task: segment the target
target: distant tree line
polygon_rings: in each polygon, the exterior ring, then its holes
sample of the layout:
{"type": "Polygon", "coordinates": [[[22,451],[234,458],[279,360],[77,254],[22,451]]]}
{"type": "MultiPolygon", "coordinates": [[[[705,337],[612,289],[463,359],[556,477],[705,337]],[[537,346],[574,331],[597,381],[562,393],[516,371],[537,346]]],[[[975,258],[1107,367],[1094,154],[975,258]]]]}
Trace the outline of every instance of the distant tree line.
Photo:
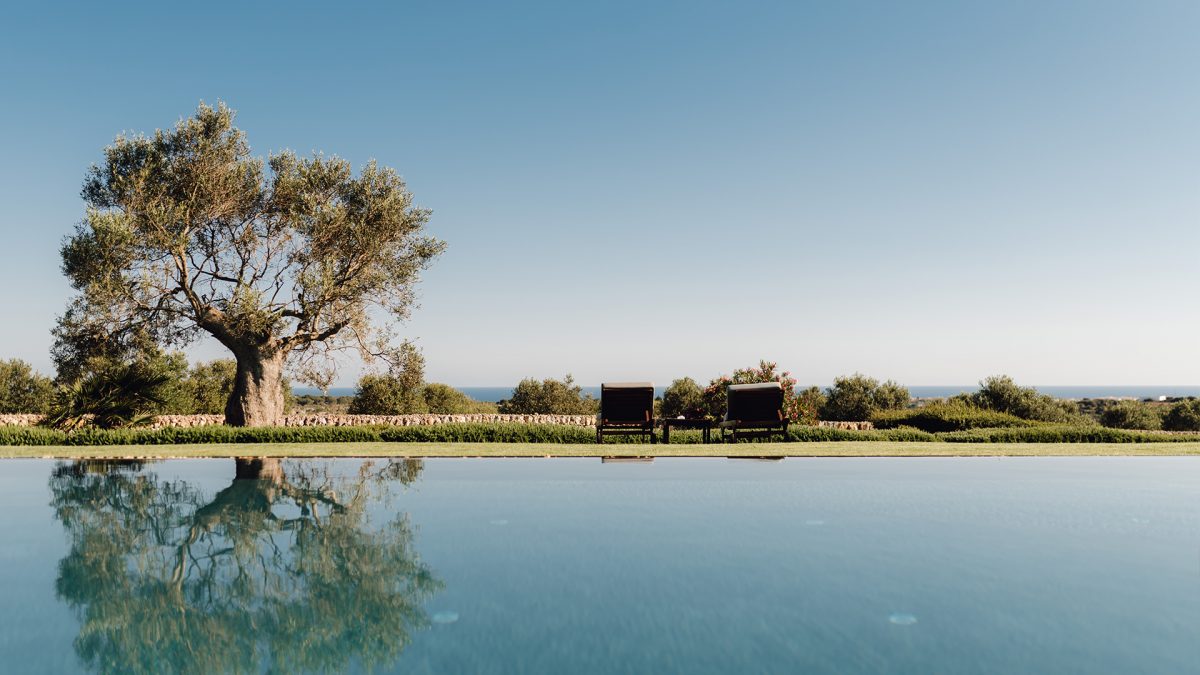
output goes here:
{"type": "Polygon", "coordinates": [[[424,379],[425,360],[419,350],[410,343],[403,343],[386,373],[364,375],[359,380],[356,393],[350,402],[348,409],[349,414],[385,415],[418,414],[422,413],[443,414],[491,413],[498,409],[494,403],[476,401],[457,389],[441,383],[426,383],[424,379]]]}
{"type": "MultiPolygon", "coordinates": [[[[929,432],[1025,424],[1092,425],[1134,430],[1200,431],[1200,399],[1188,398],[1164,402],[1102,399],[1062,400],[1017,384],[1011,377],[1000,375],[982,379],[978,390],[941,400],[914,402],[906,386],[857,374],[836,378],[831,387],[798,389],[795,378],[772,362],[764,361],[711,379],[705,387],[689,377],[675,379],[655,402],[656,416],[720,418],[724,413],[726,388],[732,384],[779,381],[785,391],[785,411],[795,423],[812,424],[819,420],[871,420],[881,427],[912,426],[929,432]]],[[[223,414],[235,381],[236,365],[230,358],[190,364],[181,352],[166,352],[150,344],[109,354],[94,346],[65,348],[62,339],[55,344],[56,378],[45,376],[20,359],[0,360],[0,413],[43,413],[55,427],[74,428],[86,423],[104,427],[131,426],[160,414],[223,414]]],[[[293,396],[288,385],[286,408],[369,415],[498,413],[591,415],[598,412],[599,400],[584,392],[569,374],[561,379],[521,379],[509,398],[496,403],[477,401],[450,385],[425,381],[425,358],[415,346],[404,342],[386,372],[363,374],[353,396],[293,396]]]]}

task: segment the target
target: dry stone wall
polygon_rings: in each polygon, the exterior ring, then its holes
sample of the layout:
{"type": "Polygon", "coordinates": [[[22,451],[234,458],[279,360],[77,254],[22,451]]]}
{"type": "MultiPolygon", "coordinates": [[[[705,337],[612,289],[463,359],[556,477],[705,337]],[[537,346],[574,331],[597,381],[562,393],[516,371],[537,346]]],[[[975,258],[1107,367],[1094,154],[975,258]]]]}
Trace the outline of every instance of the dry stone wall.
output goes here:
{"type": "Polygon", "coordinates": [[[41,420],[43,416],[39,414],[4,414],[0,416],[0,426],[34,426],[41,420]]]}
{"type": "MultiPolygon", "coordinates": [[[[375,425],[390,426],[424,426],[449,423],[505,423],[546,424],[585,427],[595,426],[595,417],[590,415],[504,414],[417,414],[388,416],[310,413],[285,416],[282,425],[286,427],[375,425]]],[[[163,415],[156,418],[151,428],[182,427],[194,427],[224,424],[224,415],[163,415]]],[[[30,414],[0,414],[0,426],[34,426],[42,419],[42,415],[30,414]]],[[[849,430],[869,430],[874,428],[870,421],[820,421],[818,426],[849,430]]]]}
{"type": "MultiPolygon", "coordinates": [[[[424,426],[449,423],[505,423],[548,424],[587,427],[594,426],[596,417],[589,415],[549,415],[477,414],[420,414],[388,416],[308,413],[284,416],[282,427],[379,425],[388,426],[424,426]]],[[[163,415],[157,417],[151,427],[156,428],[220,425],[224,423],[224,415],[163,415]]],[[[9,414],[0,416],[0,425],[33,426],[41,420],[42,415],[23,415],[9,414]]]]}
{"type": "Polygon", "coordinates": [[[823,421],[818,422],[818,427],[832,428],[845,430],[860,431],[870,430],[874,429],[873,423],[869,421],[823,421]]]}

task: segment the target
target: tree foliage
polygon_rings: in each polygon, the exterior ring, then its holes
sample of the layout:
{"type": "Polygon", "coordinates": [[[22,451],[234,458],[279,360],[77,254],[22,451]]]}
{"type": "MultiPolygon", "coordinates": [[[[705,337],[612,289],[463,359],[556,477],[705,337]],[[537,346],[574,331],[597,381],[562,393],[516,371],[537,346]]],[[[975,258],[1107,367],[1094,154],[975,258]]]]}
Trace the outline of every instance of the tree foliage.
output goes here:
{"type": "Polygon", "coordinates": [[[908,405],[910,398],[908,389],[891,380],[881,383],[876,379],[857,373],[853,375],[835,378],[834,385],[826,390],[824,402],[820,411],[820,418],[831,420],[857,421],[868,420],[875,414],[883,411],[900,409],[908,405]]]}
{"type": "Polygon", "coordinates": [[[1037,421],[1061,423],[1077,422],[1082,421],[1077,406],[1068,401],[1061,401],[1049,395],[1039,393],[1035,388],[1018,386],[1010,376],[1003,375],[989,377],[980,382],[980,389],[976,392],[956,397],[980,408],[1010,414],[1025,419],[1037,421]]]}
{"type": "Polygon", "coordinates": [[[463,392],[446,384],[438,383],[427,383],[422,388],[421,395],[425,402],[428,412],[438,414],[494,413],[499,411],[495,403],[474,400],[463,392]]]}
{"type": "Polygon", "coordinates": [[[826,395],[816,386],[811,386],[796,393],[796,402],[797,417],[795,418],[798,423],[815,424],[819,419],[821,410],[826,402],[826,395]]]}
{"type": "Polygon", "coordinates": [[[1163,418],[1162,425],[1163,429],[1174,431],[1200,431],[1200,399],[1188,399],[1172,404],[1163,418]]]}
{"type": "Polygon", "coordinates": [[[575,384],[573,377],[569,374],[561,380],[548,378],[541,381],[531,378],[522,379],[515,388],[510,398],[499,402],[498,409],[500,413],[511,414],[543,414],[588,415],[598,413],[598,401],[592,396],[583,394],[581,386],[575,384]]]}
{"type": "Polygon", "coordinates": [[[762,360],[757,367],[737,369],[729,376],[723,375],[712,380],[703,392],[704,407],[709,416],[719,419],[725,415],[727,400],[727,387],[731,385],[771,382],[779,382],[784,392],[784,414],[794,423],[810,424],[816,421],[815,411],[808,408],[806,402],[797,397],[796,388],[797,380],[787,371],[779,371],[775,362],[762,360]]]}
{"type": "Polygon", "coordinates": [[[1099,420],[1102,425],[1108,427],[1126,429],[1157,430],[1162,428],[1163,422],[1163,415],[1159,407],[1138,401],[1118,401],[1106,406],[1100,414],[1099,420]]]}
{"type": "Polygon", "coordinates": [[[233,112],[223,105],[214,108],[201,104],[195,115],[150,136],[120,136],[105,151],[104,162],[90,170],[83,189],[87,217],[62,247],[63,269],[78,293],[61,322],[79,337],[107,336],[115,346],[145,340],[160,344],[182,344],[206,332],[231,351],[239,364],[234,389],[225,410],[229,423],[270,425],[282,414],[281,378],[285,361],[295,366],[328,357],[330,350],[357,349],[366,357],[386,355],[386,332],[373,310],[401,319],[411,311],[418,274],[445,246],[422,232],[430,212],[416,206],[399,175],[371,162],[356,177],[347,161],[320,156],[304,159],[283,151],[265,161],[251,156],[244,134],[233,125],[233,112]]]}
{"type": "Polygon", "coordinates": [[[188,371],[185,384],[189,395],[188,407],[173,412],[179,414],[221,414],[232,391],[236,372],[236,362],[230,358],[194,364],[188,371]]]}
{"type": "Polygon", "coordinates": [[[661,400],[660,413],[662,417],[673,418],[679,417],[690,418],[699,418],[704,417],[706,413],[703,390],[691,377],[684,377],[673,381],[664,392],[661,400]]]}
{"type": "Polygon", "coordinates": [[[421,394],[424,377],[424,358],[418,349],[406,341],[397,350],[391,361],[391,369],[385,374],[367,374],[360,378],[355,396],[348,409],[349,414],[392,415],[422,413],[427,411],[426,403],[421,394]]]}
{"type": "Polygon", "coordinates": [[[0,413],[16,413],[37,414],[46,413],[51,404],[54,390],[51,379],[34,371],[29,363],[18,359],[0,360],[0,413]]]}

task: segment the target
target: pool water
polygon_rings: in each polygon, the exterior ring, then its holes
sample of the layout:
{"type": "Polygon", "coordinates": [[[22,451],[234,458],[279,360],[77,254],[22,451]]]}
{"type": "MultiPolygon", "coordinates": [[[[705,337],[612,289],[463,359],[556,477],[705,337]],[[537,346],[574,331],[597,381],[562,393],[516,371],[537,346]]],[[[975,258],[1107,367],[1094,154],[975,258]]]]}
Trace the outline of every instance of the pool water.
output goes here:
{"type": "Polygon", "coordinates": [[[1200,458],[951,458],[734,460],[677,458],[640,463],[576,459],[285,460],[279,461],[179,460],[144,464],[7,460],[0,464],[0,671],[26,673],[125,672],[686,673],[1200,673],[1200,458]]]}

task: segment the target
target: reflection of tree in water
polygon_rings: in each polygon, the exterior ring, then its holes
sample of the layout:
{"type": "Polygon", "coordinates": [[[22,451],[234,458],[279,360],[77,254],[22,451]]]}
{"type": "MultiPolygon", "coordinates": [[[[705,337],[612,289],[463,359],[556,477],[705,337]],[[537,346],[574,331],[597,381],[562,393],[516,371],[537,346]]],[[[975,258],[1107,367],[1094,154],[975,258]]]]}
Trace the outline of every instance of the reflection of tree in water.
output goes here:
{"type": "Polygon", "coordinates": [[[411,528],[405,515],[372,529],[366,514],[367,503],[384,497],[390,485],[411,483],[422,469],[419,461],[390,462],[382,467],[368,462],[354,475],[335,475],[326,464],[237,459],[235,481],[209,499],[186,481],[161,480],[137,464],[78,462],[57,467],[51,479],[52,504],[71,539],[71,552],[60,562],[56,591],[80,615],[81,629],[74,646],[80,658],[96,672],[152,672],[339,671],[356,662],[368,668],[393,662],[410,640],[409,632],[428,623],[422,604],[441,584],[413,551],[411,528]]]}

